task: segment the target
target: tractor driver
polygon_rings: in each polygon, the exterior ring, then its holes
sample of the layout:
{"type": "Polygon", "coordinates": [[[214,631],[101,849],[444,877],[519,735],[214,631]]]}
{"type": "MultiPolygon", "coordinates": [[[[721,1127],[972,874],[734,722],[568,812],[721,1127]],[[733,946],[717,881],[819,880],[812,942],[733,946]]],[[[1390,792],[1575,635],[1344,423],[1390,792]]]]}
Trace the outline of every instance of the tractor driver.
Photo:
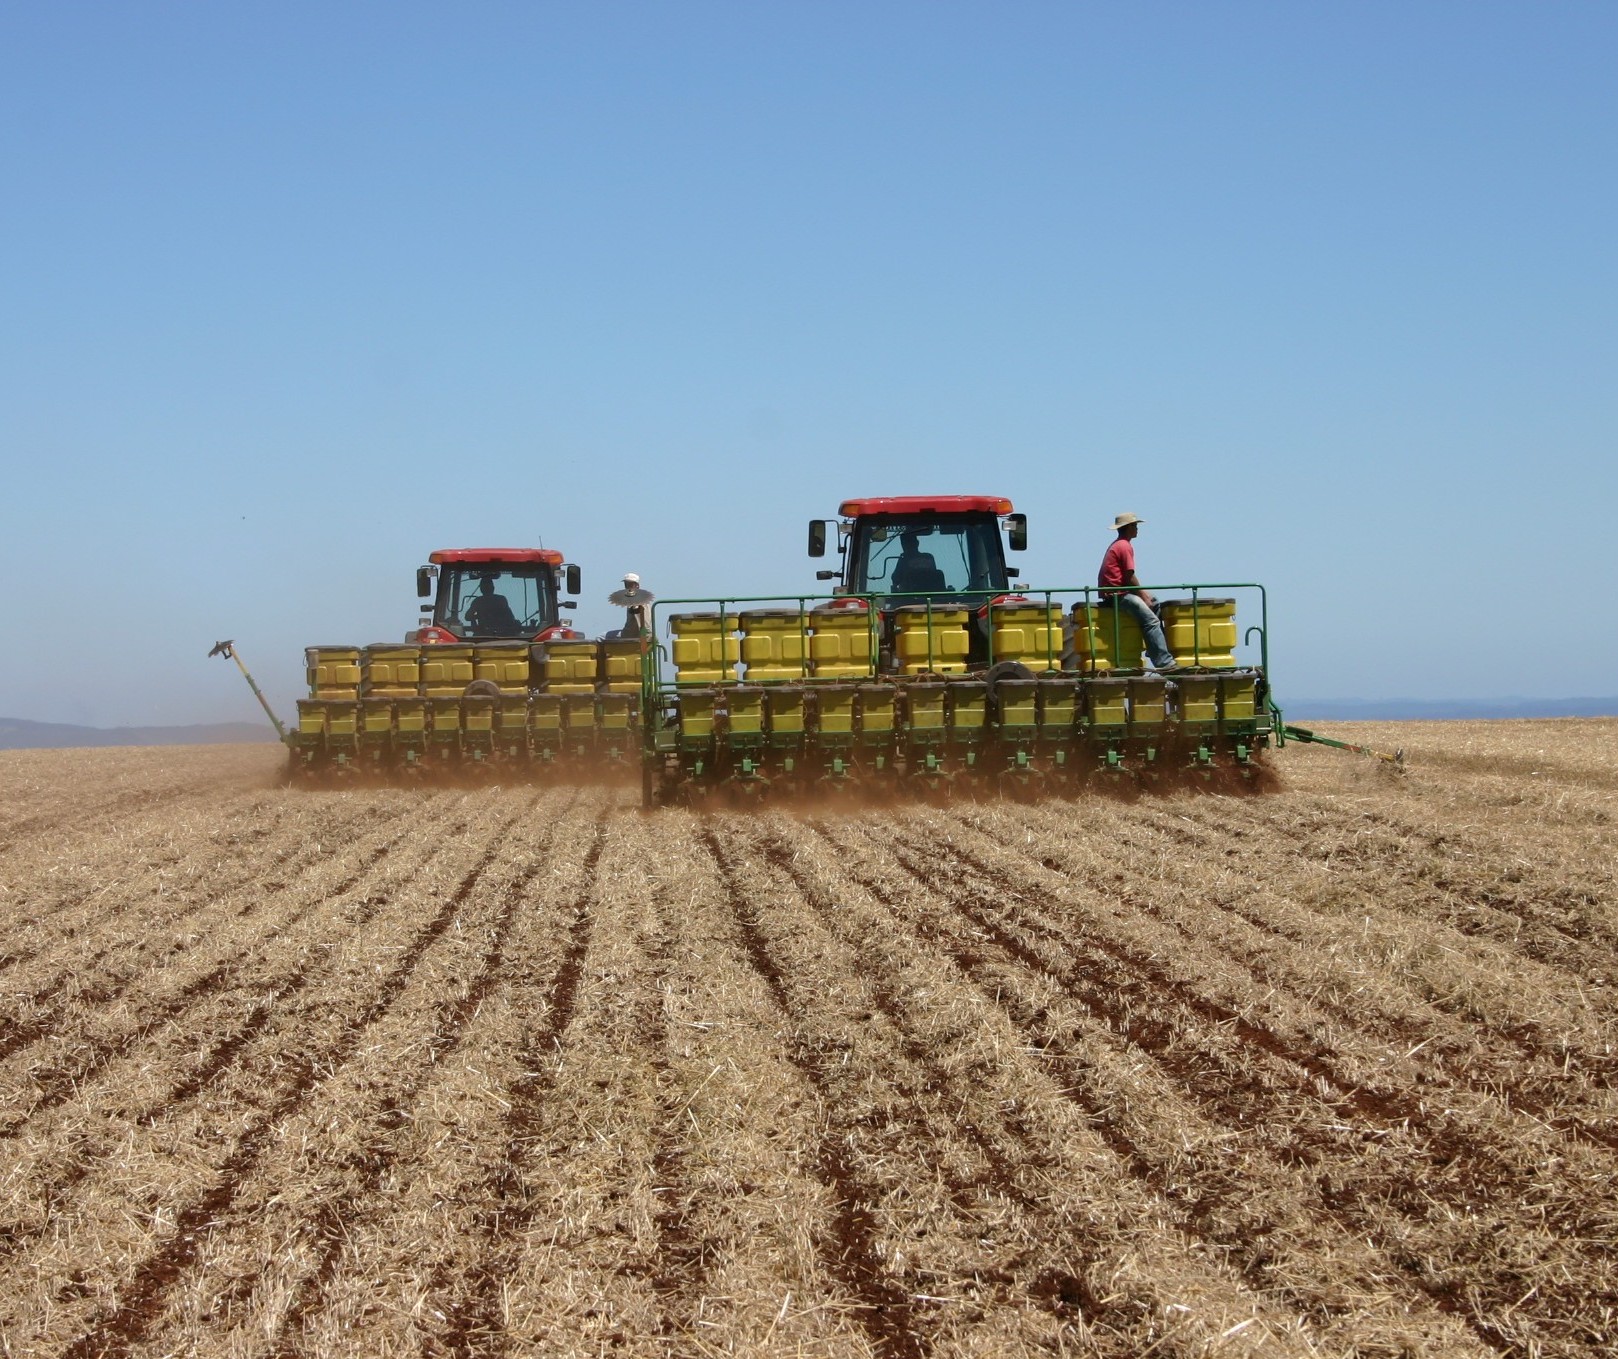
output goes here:
{"type": "Polygon", "coordinates": [[[901,554],[895,563],[891,575],[891,584],[894,593],[905,594],[944,589],[945,583],[932,555],[920,551],[918,533],[912,529],[906,529],[900,534],[901,554]]]}
{"type": "Polygon", "coordinates": [[[1161,606],[1149,591],[1141,586],[1136,570],[1133,541],[1143,520],[1128,512],[1116,515],[1114,527],[1117,535],[1106,551],[1098,576],[1102,606],[1121,609],[1133,616],[1139,626],[1151,664],[1161,674],[1179,668],[1166,642],[1159,614],[1161,606]]]}
{"type": "Polygon", "coordinates": [[[485,576],[480,581],[478,594],[473,600],[467,612],[467,623],[469,631],[488,636],[515,636],[521,629],[504,596],[495,592],[493,577],[485,576]]]}

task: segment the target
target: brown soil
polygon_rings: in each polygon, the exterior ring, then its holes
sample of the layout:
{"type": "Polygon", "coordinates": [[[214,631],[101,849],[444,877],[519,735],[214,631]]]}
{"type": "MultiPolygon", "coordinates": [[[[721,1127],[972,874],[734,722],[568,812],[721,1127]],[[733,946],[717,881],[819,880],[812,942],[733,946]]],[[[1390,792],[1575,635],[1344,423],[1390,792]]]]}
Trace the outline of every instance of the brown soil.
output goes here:
{"type": "Polygon", "coordinates": [[[1273,760],[1280,791],[1253,797],[1195,788],[1063,801],[641,810],[621,788],[284,788],[274,748],[25,752],[0,756],[0,1355],[601,1355],[1598,1356],[1618,1348],[1618,721],[1363,725],[1352,738],[1408,751],[1408,774],[1323,748],[1289,746],[1273,760]]]}

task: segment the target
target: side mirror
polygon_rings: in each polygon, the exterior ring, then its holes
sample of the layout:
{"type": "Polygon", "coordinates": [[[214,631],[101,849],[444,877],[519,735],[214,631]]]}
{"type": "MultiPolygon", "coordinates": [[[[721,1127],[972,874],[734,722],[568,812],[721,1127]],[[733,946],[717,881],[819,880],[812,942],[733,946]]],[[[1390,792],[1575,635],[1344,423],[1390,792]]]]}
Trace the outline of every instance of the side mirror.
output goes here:
{"type": "Polygon", "coordinates": [[[577,609],[577,600],[565,600],[559,602],[558,609],[577,609]]]}
{"type": "Polygon", "coordinates": [[[826,521],[817,519],[809,522],[808,541],[808,554],[812,557],[823,557],[826,552],[826,521]]]}
{"type": "Polygon", "coordinates": [[[432,593],[432,579],[436,573],[434,568],[430,566],[423,566],[418,568],[417,575],[417,592],[419,598],[429,598],[432,593]]]}
{"type": "Polygon", "coordinates": [[[581,574],[578,565],[570,563],[565,566],[565,588],[567,593],[576,595],[581,592],[581,574]]]}
{"type": "Polygon", "coordinates": [[[1018,513],[1008,516],[1008,544],[1011,550],[1016,551],[1025,550],[1027,545],[1027,518],[1025,514],[1018,513]]]}
{"type": "Polygon", "coordinates": [[[834,580],[838,578],[838,573],[833,570],[820,570],[815,573],[817,580],[834,580]]]}

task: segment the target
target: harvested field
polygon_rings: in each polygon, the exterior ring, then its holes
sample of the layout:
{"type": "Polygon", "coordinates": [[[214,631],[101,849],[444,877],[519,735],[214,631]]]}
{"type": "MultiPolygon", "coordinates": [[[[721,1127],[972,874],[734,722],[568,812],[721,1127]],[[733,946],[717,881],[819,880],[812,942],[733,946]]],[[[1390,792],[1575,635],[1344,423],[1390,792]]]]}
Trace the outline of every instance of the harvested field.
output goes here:
{"type": "Polygon", "coordinates": [[[1618,890],[1618,721],[1358,725],[1356,739],[1408,749],[1408,776],[1323,748],[1290,746],[1275,758],[1281,791],[1246,797],[1192,793],[1019,804],[642,813],[634,789],[287,790],[276,747],[14,752],[0,757],[0,1355],[600,1355],[1598,1356],[1618,1349],[1618,890]]]}

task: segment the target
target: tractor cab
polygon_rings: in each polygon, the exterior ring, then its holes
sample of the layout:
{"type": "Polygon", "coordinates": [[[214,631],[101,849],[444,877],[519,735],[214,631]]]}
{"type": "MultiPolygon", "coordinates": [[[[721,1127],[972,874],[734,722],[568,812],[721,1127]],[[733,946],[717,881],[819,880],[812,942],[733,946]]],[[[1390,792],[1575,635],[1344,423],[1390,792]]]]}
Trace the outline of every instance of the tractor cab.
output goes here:
{"type": "Polygon", "coordinates": [[[565,563],[561,553],[550,549],[454,549],[435,551],[417,573],[418,596],[433,602],[421,605],[421,626],[408,640],[432,643],[486,640],[528,640],[562,625],[559,611],[576,607],[575,601],[558,599],[563,590],[576,595],[581,587],[578,566],[565,563]]]}
{"type": "Polygon", "coordinates": [[[986,595],[1006,592],[1016,572],[1006,566],[1005,547],[1020,551],[1026,544],[1026,516],[1012,513],[1011,501],[1002,497],[947,496],[939,497],[884,497],[847,500],[840,507],[841,520],[813,520],[809,528],[809,555],[826,555],[828,522],[836,525],[842,568],[817,572],[819,579],[837,581],[834,593],[877,596],[883,603],[982,602],[986,595]]]}

